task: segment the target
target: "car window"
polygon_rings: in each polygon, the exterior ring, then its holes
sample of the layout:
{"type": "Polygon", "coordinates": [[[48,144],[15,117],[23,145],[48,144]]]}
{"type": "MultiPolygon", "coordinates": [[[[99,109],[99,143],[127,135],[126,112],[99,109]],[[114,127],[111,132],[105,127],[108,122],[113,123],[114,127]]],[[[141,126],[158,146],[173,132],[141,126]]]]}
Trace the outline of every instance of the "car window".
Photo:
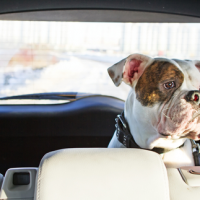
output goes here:
{"type": "Polygon", "coordinates": [[[155,57],[156,56],[185,59],[198,59],[200,52],[199,45],[200,39],[199,35],[200,29],[200,24],[176,23],[106,23],[79,22],[25,21],[7,21],[1,20],[0,25],[0,97],[4,97],[27,94],[57,92],[72,92],[98,94],[113,96],[125,100],[131,88],[123,83],[117,88],[107,74],[107,68],[122,59],[133,53],[140,53],[155,57]]]}

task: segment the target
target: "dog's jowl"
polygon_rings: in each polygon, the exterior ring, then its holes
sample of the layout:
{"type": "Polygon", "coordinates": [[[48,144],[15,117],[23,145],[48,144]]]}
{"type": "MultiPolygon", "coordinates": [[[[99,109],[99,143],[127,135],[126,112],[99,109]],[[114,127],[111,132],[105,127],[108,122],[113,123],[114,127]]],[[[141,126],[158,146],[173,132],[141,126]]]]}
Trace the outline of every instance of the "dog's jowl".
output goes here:
{"type": "MultiPolygon", "coordinates": [[[[139,54],[133,54],[110,67],[108,72],[115,85],[119,86],[122,80],[132,88],[125,103],[124,112],[124,117],[129,127],[132,136],[135,142],[140,148],[149,149],[155,149],[159,148],[166,149],[166,153],[160,153],[166,165],[171,167],[190,166],[195,165],[193,157],[191,141],[188,139],[196,140],[200,140],[200,94],[199,90],[200,82],[200,75],[199,70],[200,62],[198,61],[170,59],[164,58],[153,58],[139,54]]],[[[123,143],[120,142],[115,132],[111,141],[110,142],[108,147],[113,148],[125,147],[123,143]]]]}

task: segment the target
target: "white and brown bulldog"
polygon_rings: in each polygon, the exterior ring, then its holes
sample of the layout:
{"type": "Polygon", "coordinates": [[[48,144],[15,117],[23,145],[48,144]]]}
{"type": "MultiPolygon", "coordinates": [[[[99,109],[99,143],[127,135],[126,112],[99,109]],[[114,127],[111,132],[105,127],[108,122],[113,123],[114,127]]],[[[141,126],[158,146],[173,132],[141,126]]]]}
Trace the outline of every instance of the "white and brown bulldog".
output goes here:
{"type": "MultiPolygon", "coordinates": [[[[123,81],[132,87],[125,103],[124,111],[124,115],[130,129],[130,131],[135,141],[141,148],[148,149],[152,149],[156,147],[161,148],[172,149],[172,150],[161,155],[167,167],[194,166],[194,162],[191,143],[189,139],[198,140],[200,139],[200,94],[199,90],[200,84],[200,74],[198,69],[200,68],[200,62],[187,60],[187,61],[163,58],[153,58],[139,54],[132,54],[109,68],[108,67],[108,72],[115,85],[119,86],[122,80],[123,81]]],[[[119,142],[115,131],[115,133],[109,144],[108,148],[122,148],[126,146],[119,142]]]]}

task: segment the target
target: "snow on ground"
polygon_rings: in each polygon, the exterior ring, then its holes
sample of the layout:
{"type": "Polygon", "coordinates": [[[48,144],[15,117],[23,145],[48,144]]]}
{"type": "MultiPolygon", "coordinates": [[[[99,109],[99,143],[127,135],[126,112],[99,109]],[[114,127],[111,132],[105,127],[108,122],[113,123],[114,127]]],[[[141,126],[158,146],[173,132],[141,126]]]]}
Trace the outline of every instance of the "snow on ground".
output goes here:
{"type": "Polygon", "coordinates": [[[62,60],[56,64],[47,67],[42,69],[33,69],[30,67],[16,66],[9,70],[0,70],[0,97],[27,94],[35,93],[58,92],[73,92],[101,94],[105,95],[114,96],[125,100],[130,89],[130,87],[122,83],[120,87],[116,87],[110,78],[107,72],[107,68],[112,64],[108,63],[85,59],[79,58],[74,56],[70,56],[70,58],[66,60],[62,60]]]}

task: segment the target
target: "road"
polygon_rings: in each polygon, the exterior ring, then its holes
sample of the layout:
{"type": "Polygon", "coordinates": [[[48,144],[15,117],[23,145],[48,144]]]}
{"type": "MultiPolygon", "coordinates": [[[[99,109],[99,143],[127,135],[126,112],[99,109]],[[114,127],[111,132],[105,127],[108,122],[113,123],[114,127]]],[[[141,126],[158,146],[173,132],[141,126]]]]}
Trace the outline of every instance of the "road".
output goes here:
{"type": "Polygon", "coordinates": [[[57,92],[79,92],[101,94],[105,95],[114,96],[125,100],[130,89],[130,87],[122,83],[120,87],[116,87],[110,78],[107,72],[107,68],[113,64],[81,58],[79,58],[71,55],[68,59],[61,60],[56,64],[46,67],[42,69],[36,69],[34,70],[30,67],[16,66],[7,73],[5,69],[0,71],[0,95],[1,97],[17,95],[26,94],[36,93],[57,92]]]}

